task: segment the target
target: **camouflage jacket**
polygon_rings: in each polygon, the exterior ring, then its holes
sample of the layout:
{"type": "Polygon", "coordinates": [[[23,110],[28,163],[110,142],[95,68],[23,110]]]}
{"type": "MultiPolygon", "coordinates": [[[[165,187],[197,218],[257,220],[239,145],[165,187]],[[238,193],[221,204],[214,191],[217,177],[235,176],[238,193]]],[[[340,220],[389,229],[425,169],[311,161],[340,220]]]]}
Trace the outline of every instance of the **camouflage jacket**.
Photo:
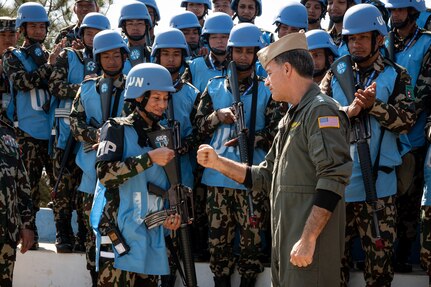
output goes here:
{"type": "MultiPolygon", "coordinates": [[[[278,124],[280,120],[285,114],[287,110],[287,105],[271,100],[267,104],[265,115],[266,122],[264,129],[255,132],[255,146],[267,151],[268,151],[272,143],[272,141],[277,131],[278,124]]],[[[221,124],[216,115],[216,111],[214,110],[211,97],[206,89],[202,95],[198,103],[195,105],[197,110],[195,113],[194,125],[198,128],[199,133],[202,133],[201,138],[211,137],[216,128],[221,124]]],[[[248,77],[239,84],[239,89],[240,93],[243,93],[252,85],[253,77],[248,77]]],[[[230,86],[226,77],[226,84],[229,90],[230,86]]],[[[258,77],[258,81],[263,81],[263,78],[258,77]]]]}
{"type": "Polygon", "coordinates": [[[342,36],[341,32],[339,33],[338,34],[334,24],[334,26],[328,31],[328,32],[333,40],[336,46],[340,46],[340,45],[342,42],[342,36]]]}
{"type": "MultiPolygon", "coordinates": [[[[47,82],[50,76],[52,70],[50,65],[46,63],[40,66],[32,72],[27,72],[23,64],[12,52],[14,48],[10,48],[3,54],[3,65],[4,71],[12,83],[14,89],[19,90],[25,91],[29,91],[35,88],[47,89],[47,82]]],[[[21,47],[17,48],[25,52],[26,54],[26,47],[21,47]]],[[[45,56],[47,60],[48,58],[49,52],[45,50],[45,56]]]]}
{"type": "Polygon", "coordinates": [[[34,229],[35,219],[32,210],[32,202],[30,194],[30,186],[29,179],[22,161],[19,147],[15,139],[14,129],[8,124],[0,120],[0,186],[1,190],[0,205],[0,243],[17,243],[19,239],[19,231],[22,229],[34,229]]]}
{"type": "MultiPolygon", "coordinates": [[[[90,125],[86,122],[87,117],[85,111],[84,105],[82,104],[80,95],[81,91],[79,88],[76,96],[73,101],[70,116],[69,116],[71,132],[77,141],[90,143],[93,144],[98,144],[99,129],[90,125]]],[[[124,89],[126,80],[124,75],[121,75],[118,79],[114,81],[113,85],[118,88],[124,89]]],[[[123,108],[123,114],[125,109],[127,108],[123,108]]],[[[104,76],[100,76],[99,79],[104,76]]]]}
{"type": "MultiPolygon", "coordinates": [[[[407,133],[416,121],[415,104],[412,95],[408,94],[409,88],[411,84],[411,79],[406,70],[400,66],[396,65],[394,66],[398,73],[393,92],[387,104],[378,99],[374,103],[369,112],[369,114],[375,117],[384,128],[396,133],[407,133]]],[[[361,83],[365,85],[366,82],[372,73],[376,70],[378,76],[379,72],[384,70],[386,66],[394,64],[385,59],[380,55],[371,67],[364,71],[359,71],[358,66],[353,67],[355,73],[359,73],[361,83]]],[[[327,95],[332,97],[332,92],[331,83],[333,75],[332,71],[329,70],[320,84],[321,91],[327,95]]]]}
{"type": "Polygon", "coordinates": [[[60,42],[62,39],[66,37],[67,41],[66,39],[65,47],[70,47],[72,46],[72,42],[77,39],[78,32],[79,30],[79,26],[76,24],[63,28],[62,31],[61,29],[55,40],[55,42],[56,44],[60,42]]]}
{"type": "Polygon", "coordinates": [[[0,73],[0,120],[6,121],[9,125],[9,120],[6,115],[6,110],[8,103],[6,102],[10,100],[10,98],[5,99],[5,95],[8,94],[10,95],[10,85],[8,80],[5,74],[4,73],[0,73]]]}
{"type": "MultiPolygon", "coordinates": [[[[60,99],[65,99],[69,98],[74,99],[81,85],[82,84],[72,84],[68,82],[69,67],[68,58],[68,50],[63,50],[58,57],[52,71],[49,81],[48,85],[50,93],[54,96],[60,99]]],[[[80,58],[82,58],[82,51],[74,51],[79,55],[81,55],[80,58]]]]}

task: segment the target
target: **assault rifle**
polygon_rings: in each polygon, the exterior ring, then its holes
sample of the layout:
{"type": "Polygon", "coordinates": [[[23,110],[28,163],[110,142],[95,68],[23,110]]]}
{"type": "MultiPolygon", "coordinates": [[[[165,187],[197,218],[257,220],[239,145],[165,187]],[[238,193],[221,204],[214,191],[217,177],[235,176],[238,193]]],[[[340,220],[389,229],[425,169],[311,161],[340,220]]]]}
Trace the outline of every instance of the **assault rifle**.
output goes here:
{"type": "MultiPolygon", "coordinates": [[[[362,110],[359,115],[351,119],[351,121],[353,132],[351,136],[351,142],[356,143],[362,175],[366,196],[366,200],[372,207],[373,224],[376,238],[376,249],[383,249],[384,243],[381,237],[378,219],[376,212],[382,208],[378,206],[377,199],[376,184],[377,174],[374,170],[370,153],[368,141],[371,137],[370,124],[370,116],[366,111],[362,110]]],[[[350,55],[346,55],[336,60],[331,66],[331,69],[346,97],[349,103],[352,103],[355,97],[354,95],[357,89],[364,89],[359,84],[355,85],[352,66],[351,57],[350,55]]]]}
{"type": "MultiPolygon", "coordinates": [[[[181,216],[181,224],[178,231],[179,241],[179,247],[183,264],[185,275],[183,279],[184,286],[193,287],[197,287],[197,280],[195,267],[192,255],[190,233],[189,228],[189,224],[193,219],[193,211],[194,211],[192,190],[182,184],[181,174],[180,157],[178,152],[181,148],[180,123],[174,119],[172,96],[169,98],[167,114],[169,128],[164,130],[148,133],[148,137],[153,148],[157,148],[165,146],[175,151],[175,159],[163,167],[170,183],[170,187],[167,193],[168,194],[170,209],[157,212],[148,215],[144,220],[149,229],[153,228],[162,224],[169,215],[177,213],[181,216]],[[191,206],[191,213],[189,210],[191,206]]],[[[149,191],[160,196],[166,194],[165,192],[153,184],[149,184],[149,191]]]]}
{"type": "MultiPolygon", "coordinates": [[[[245,119],[243,102],[241,101],[238,83],[238,79],[236,65],[235,61],[231,61],[228,66],[228,79],[231,90],[234,100],[233,107],[235,118],[235,122],[240,158],[241,163],[245,163],[248,165],[252,165],[252,160],[249,156],[248,130],[246,126],[245,119]]],[[[253,202],[252,201],[251,191],[247,189],[249,217],[250,224],[255,227],[257,224],[257,218],[254,214],[253,202]]]]}

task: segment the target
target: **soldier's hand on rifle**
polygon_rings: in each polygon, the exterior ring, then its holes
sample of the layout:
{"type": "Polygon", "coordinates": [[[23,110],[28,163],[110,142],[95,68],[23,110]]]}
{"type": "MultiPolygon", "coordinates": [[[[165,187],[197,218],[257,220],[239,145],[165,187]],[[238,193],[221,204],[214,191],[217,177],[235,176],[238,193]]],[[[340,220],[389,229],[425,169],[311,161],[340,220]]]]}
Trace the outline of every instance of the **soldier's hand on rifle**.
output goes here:
{"type": "Polygon", "coordinates": [[[181,218],[179,214],[174,214],[176,215],[171,215],[168,217],[166,219],[163,224],[164,227],[170,230],[176,230],[180,227],[181,223],[181,218]]]}
{"type": "Polygon", "coordinates": [[[225,108],[216,110],[216,115],[220,122],[221,122],[224,124],[232,124],[235,120],[235,116],[231,108],[229,107],[227,108],[225,108]]]}
{"type": "Polygon", "coordinates": [[[149,156],[152,162],[160,166],[164,166],[168,163],[173,159],[175,155],[174,151],[166,147],[162,147],[150,151],[148,152],[148,156],[149,156]]]}
{"type": "Polygon", "coordinates": [[[376,83],[374,82],[364,90],[360,89],[359,88],[355,94],[355,99],[358,99],[358,104],[364,109],[369,109],[372,107],[376,100],[376,83]]]}
{"type": "Polygon", "coordinates": [[[218,160],[218,156],[214,149],[209,145],[205,144],[201,145],[200,144],[197,154],[197,159],[198,163],[204,167],[213,168],[218,160]]]}

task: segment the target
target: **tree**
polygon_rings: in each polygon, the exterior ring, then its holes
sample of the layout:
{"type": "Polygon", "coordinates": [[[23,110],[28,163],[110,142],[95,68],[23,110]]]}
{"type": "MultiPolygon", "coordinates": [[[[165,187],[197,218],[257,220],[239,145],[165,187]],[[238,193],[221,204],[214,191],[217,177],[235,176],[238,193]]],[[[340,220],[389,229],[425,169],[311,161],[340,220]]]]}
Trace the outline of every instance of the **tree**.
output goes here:
{"type": "MultiPolygon", "coordinates": [[[[50,23],[49,32],[46,40],[44,44],[49,50],[53,45],[56,37],[61,29],[74,23],[75,20],[73,10],[75,0],[34,0],[31,2],[37,2],[43,5],[47,12],[50,23]]],[[[19,0],[15,0],[12,5],[7,5],[8,0],[0,0],[0,15],[11,15],[11,17],[16,17],[17,11],[20,5],[26,2],[30,2],[31,1],[19,0]]],[[[113,2],[113,0],[97,0],[98,4],[100,8],[100,12],[106,14],[110,6],[113,2]]]]}

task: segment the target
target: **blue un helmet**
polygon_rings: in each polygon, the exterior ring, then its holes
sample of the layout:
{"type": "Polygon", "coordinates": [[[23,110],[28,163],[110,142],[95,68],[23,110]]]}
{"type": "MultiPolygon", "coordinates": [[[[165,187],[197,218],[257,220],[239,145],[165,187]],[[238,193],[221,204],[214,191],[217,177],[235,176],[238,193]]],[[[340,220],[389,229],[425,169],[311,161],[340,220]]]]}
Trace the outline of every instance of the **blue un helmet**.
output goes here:
{"type": "Polygon", "coordinates": [[[282,24],[292,27],[300,28],[306,31],[308,30],[308,15],[307,10],[304,5],[294,1],[287,1],[289,2],[283,6],[280,10],[273,23],[278,27],[281,23],[282,24]]]}
{"type": "Polygon", "coordinates": [[[23,4],[18,8],[16,22],[16,29],[19,29],[24,23],[33,22],[45,22],[47,27],[50,25],[49,19],[47,14],[44,8],[41,4],[33,2],[28,2],[23,4]]]}
{"type": "Polygon", "coordinates": [[[93,44],[93,55],[97,62],[100,54],[107,51],[119,48],[123,51],[122,52],[127,54],[129,53],[129,49],[127,45],[124,41],[122,37],[117,31],[111,30],[105,30],[100,32],[94,37],[93,44]]]}
{"type": "Polygon", "coordinates": [[[374,5],[368,4],[360,4],[353,6],[346,11],[343,21],[342,36],[363,33],[367,32],[376,31],[384,37],[388,33],[386,24],[379,10],[374,5]]]}
{"type": "Polygon", "coordinates": [[[385,6],[387,9],[406,8],[411,7],[415,9],[419,12],[427,11],[426,10],[425,0],[387,0],[385,6]]]}
{"type": "Polygon", "coordinates": [[[126,100],[130,100],[138,98],[145,94],[147,92],[155,90],[158,91],[174,92],[176,91],[173,85],[171,75],[168,70],[164,67],[158,64],[150,63],[140,63],[135,66],[129,71],[126,82],[124,95],[126,100]]]}
{"type": "Polygon", "coordinates": [[[259,28],[253,24],[249,23],[242,23],[235,25],[231,31],[228,42],[227,47],[257,47],[260,49],[264,47],[262,38],[262,34],[259,28]]]}
{"type": "Polygon", "coordinates": [[[189,11],[184,11],[172,17],[169,23],[169,26],[173,28],[180,29],[197,28],[199,31],[199,35],[201,32],[201,26],[199,22],[198,17],[193,13],[189,11]]]}
{"type": "Polygon", "coordinates": [[[181,7],[187,7],[187,3],[192,3],[203,4],[205,5],[207,9],[212,9],[212,4],[210,0],[183,0],[181,3],[181,7]]]}
{"type": "Polygon", "coordinates": [[[175,28],[167,28],[167,29],[157,34],[154,41],[152,48],[151,57],[155,57],[159,49],[166,48],[179,48],[184,50],[185,52],[184,56],[190,56],[188,45],[185,38],[184,34],[179,30],[175,28]]]}
{"type": "Polygon", "coordinates": [[[152,22],[147,8],[146,5],[140,2],[136,1],[131,1],[124,5],[121,10],[120,15],[118,27],[121,28],[126,20],[144,20],[149,29],[150,28],[152,27],[152,22]]]}
{"type": "Polygon", "coordinates": [[[109,19],[104,15],[100,13],[96,12],[89,12],[84,18],[80,26],[78,33],[78,37],[82,39],[83,34],[85,28],[92,28],[100,30],[107,30],[111,28],[109,19]]]}
{"type": "MultiPolygon", "coordinates": [[[[261,16],[262,14],[262,1],[260,0],[255,0],[256,4],[257,12],[256,16],[261,16]]],[[[231,3],[231,9],[236,13],[238,12],[238,8],[239,0],[232,0],[231,3]]]]}
{"type": "Polygon", "coordinates": [[[233,27],[233,22],[230,16],[225,13],[221,12],[215,12],[206,18],[204,25],[202,29],[202,36],[207,36],[210,34],[230,34],[231,31],[233,27]]]}
{"type": "Polygon", "coordinates": [[[155,17],[155,23],[153,23],[153,25],[157,25],[155,24],[161,19],[159,10],[157,4],[155,0],[137,0],[140,2],[146,5],[147,8],[150,7],[154,9],[156,14],[155,17]]]}
{"type": "Polygon", "coordinates": [[[323,49],[329,49],[336,58],[338,55],[338,49],[333,40],[327,32],[323,30],[317,29],[313,30],[312,30],[305,33],[307,42],[308,50],[323,49]]]}

